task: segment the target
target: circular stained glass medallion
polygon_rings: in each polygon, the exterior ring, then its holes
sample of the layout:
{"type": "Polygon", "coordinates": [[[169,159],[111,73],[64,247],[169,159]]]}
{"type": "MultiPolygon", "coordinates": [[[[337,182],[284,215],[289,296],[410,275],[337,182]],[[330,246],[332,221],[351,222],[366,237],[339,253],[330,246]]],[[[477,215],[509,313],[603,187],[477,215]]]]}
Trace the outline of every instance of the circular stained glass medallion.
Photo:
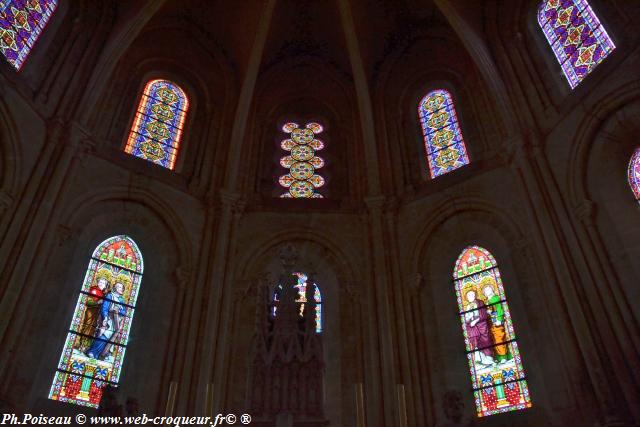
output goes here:
{"type": "Polygon", "coordinates": [[[314,170],[313,166],[309,163],[305,162],[297,162],[292,165],[290,169],[290,173],[292,177],[298,180],[305,180],[309,178],[314,175],[314,170]]]}
{"type": "Polygon", "coordinates": [[[314,139],[314,135],[312,130],[308,129],[303,129],[297,128],[299,129],[294,129],[292,133],[292,138],[296,143],[301,144],[307,144],[313,140],[314,139]]]}
{"type": "Polygon", "coordinates": [[[286,133],[290,133],[295,129],[299,127],[299,125],[295,123],[291,122],[284,124],[282,130],[286,133]]]}
{"type": "Polygon", "coordinates": [[[291,156],[296,160],[301,161],[305,161],[310,159],[314,157],[314,150],[308,145],[299,145],[294,147],[291,151],[291,156]]]}
{"type": "Polygon", "coordinates": [[[307,198],[312,197],[313,193],[313,188],[312,184],[306,181],[296,181],[289,187],[289,191],[292,196],[296,198],[307,198]]]}
{"type": "Polygon", "coordinates": [[[320,133],[323,131],[323,127],[319,124],[314,122],[306,124],[306,128],[311,130],[316,134],[320,133]]]}

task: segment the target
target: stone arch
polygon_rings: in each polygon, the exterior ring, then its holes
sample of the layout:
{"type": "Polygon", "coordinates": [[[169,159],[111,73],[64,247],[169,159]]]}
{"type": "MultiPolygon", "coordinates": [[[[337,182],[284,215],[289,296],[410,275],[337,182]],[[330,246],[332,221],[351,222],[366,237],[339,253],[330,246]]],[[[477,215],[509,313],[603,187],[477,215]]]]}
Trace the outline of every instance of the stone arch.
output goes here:
{"type": "Polygon", "coordinates": [[[583,119],[571,154],[567,179],[568,195],[577,217],[583,223],[578,223],[581,230],[585,230],[596,253],[608,253],[606,257],[601,257],[605,272],[613,283],[618,282],[622,291],[615,296],[620,305],[627,308],[627,312],[622,314],[637,325],[640,318],[640,310],[628,302],[640,297],[638,288],[631,285],[640,273],[636,260],[640,253],[640,220],[637,203],[629,186],[627,178],[627,167],[632,154],[640,144],[637,136],[640,131],[640,84],[636,84],[614,91],[598,102],[595,111],[583,119]]]}
{"type": "Polygon", "coordinates": [[[175,82],[185,91],[189,100],[189,107],[175,170],[180,174],[199,177],[222,173],[212,167],[217,156],[226,154],[226,145],[207,143],[221,137],[224,122],[233,101],[236,84],[232,74],[232,68],[225,56],[199,32],[195,32],[193,38],[187,39],[179,25],[169,23],[166,27],[152,27],[140,33],[130,46],[125,57],[120,60],[112,72],[113,77],[105,86],[103,93],[109,95],[96,102],[91,120],[96,123],[97,133],[104,135],[105,140],[111,142],[112,149],[119,150],[124,146],[145,84],[152,78],[162,78],[175,82]],[[181,49],[190,50],[194,61],[188,66],[172,57],[181,49]]]}
{"type": "MultiPolygon", "coordinates": [[[[363,332],[360,317],[361,295],[357,270],[335,243],[318,233],[297,229],[293,230],[276,234],[258,243],[252,250],[239,259],[235,273],[236,281],[250,287],[257,280],[264,277],[264,272],[271,272],[270,280],[275,283],[280,272],[279,249],[288,244],[292,244],[297,248],[299,264],[302,270],[312,262],[316,275],[316,281],[322,293],[323,301],[323,337],[325,349],[326,383],[325,415],[334,425],[345,425],[355,421],[355,413],[341,405],[345,397],[351,395],[354,382],[360,382],[363,375],[362,364],[350,365],[355,361],[363,357],[360,343],[363,332]]],[[[245,307],[236,306],[234,352],[247,351],[250,336],[253,332],[256,305],[251,302],[245,307]]],[[[237,383],[247,383],[239,379],[246,378],[248,367],[244,361],[236,361],[230,368],[237,383]]],[[[244,299],[249,298],[250,292],[243,291],[244,299]]],[[[241,397],[243,392],[237,389],[233,393],[241,397]]]]}
{"type": "MultiPolygon", "coordinates": [[[[375,82],[375,107],[381,133],[388,135],[389,144],[381,148],[389,153],[380,160],[391,164],[387,167],[390,181],[396,187],[396,191],[413,191],[432,184],[426,162],[422,132],[417,113],[417,107],[420,100],[430,89],[445,88],[452,94],[471,161],[470,165],[460,169],[454,176],[467,176],[468,171],[491,147],[489,141],[497,141],[507,133],[499,119],[495,125],[481,120],[481,111],[489,110],[500,119],[500,114],[495,105],[491,95],[486,89],[485,83],[468,53],[452,33],[434,31],[425,36],[412,38],[404,42],[400,49],[387,57],[375,82]],[[447,50],[441,49],[440,38],[449,42],[447,50]],[[392,78],[402,74],[402,79],[392,78]]],[[[440,178],[451,183],[451,175],[440,178]]]]}
{"type": "MultiPolygon", "coordinates": [[[[354,184],[362,181],[357,178],[363,174],[362,149],[358,135],[358,118],[353,86],[337,67],[324,63],[313,57],[302,57],[282,61],[265,69],[259,78],[248,126],[248,135],[252,142],[243,148],[243,155],[248,158],[251,165],[243,178],[243,185],[252,191],[257,190],[265,200],[278,193],[277,177],[285,170],[273,167],[284,153],[278,145],[284,135],[277,126],[289,114],[295,114],[298,109],[302,117],[310,117],[316,110],[320,117],[330,121],[322,123],[326,130],[318,137],[328,141],[320,155],[326,163],[322,171],[327,182],[324,189],[328,199],[344,199],[353,200],[364,190],[354,184]],[[350,168],[343,167],[343,162],[349,162],[350,168]],[[310,73],[316,77],[310,79],[310,73]]],[[[313,200],[324,204],[329,200],[313,200]]]]}
{"type": "Polygon", "coordinates": [[[160,198],[149,192],[142,189],[127,189],[116,187],[107,187],[93,194],[87,194],[72,201],[61,216],[61,223],[66,224],[72,224],[77,222],[84,211],[101,203],[112,201],[129,202],[142,205],[157,217],[171,233],[171,238],[177,243],[180,266],[189,271],[193,265],[193,245],[179,215],[165,202],[160,198]]]}
{"type": "MultiPolygon", "coordinates": [[[[42,341],[42,353],[36,358],[29,355],[14,362],[18,368],[24,364],[35,366],[41,373],[25,394],[28,401],[45,411],[50,405],[46,397],[64,340],[67,327],[73,314],[76,300],[93,249],[104,239],[117,234],[129,235],[137,244],[145,261],[145,269],[119,386],[121,395],[136,397],[145,411],[158,412],[166,400],[166,389],[177,349],[176,342],[181,314],[181,301],[189,291],[188,284],[192,282],[192,249],[181,221],[167,204],[144,191],[108,188],[103,191],[74,198],[61,215],[62,225],[52,232],[57,236],[46,256],[41,257],[42,265],[37,282],[57,285],[40,287],[35,305],[52,304],[56,307],[45,315],[34,308],[30,323],[19,346],[33,345],[33,340],[42,341]],[[148,393],[147,387],[155,392],[148,393]]],[[[21,381],[19,372],[15,381],[21,381]]]]}
{"type": "MultiPolygon", "coordinates": [[[[452,390],[461,393],[465,408],[465,418],[475,419],[475,405],[470,386],[470,380],[454,287],[453,271],[457,258],[465,247],[476,244],[488,250],[494,255],[501,272],[515,327],[534,404],[544,407],[549,405],[548,393],[565,392],[563,384],[541,377],[543,365],[557,359],[557,352],[539,349],[544,346],[554,346],[562,343],[557,335],[549,334],[545,343],[537,342],[542,333],[552,327],[549,315],[555,311],[535,302],[544,300],[545,294],[541,288],[532,285],[543,280],[544,272],[537,268],[535,251],[524,231],[524,226],[498,207],[477,198],[466,198],[453,201],[449,199],[439,205],[418,235],[410,262],[414,277],[407,280],[416,287],[406,290],[413,296],[412,310],[417,319],[415,325],[420,347],[426,350],[419,362],[423,387],[432,390],[452,390]]],[[[501,414],[502,423],[513,417],[523,417],[533,424],[542,422],[546,414],[537,409],[533,411],[519,411],[518,415],[501,414]]],[[[445,415],[438,404],[434,410],[436,419],[445,420],[445,415]]],[[[434,395],[436,401],[443,402],[446,395],[434,395]]]]}

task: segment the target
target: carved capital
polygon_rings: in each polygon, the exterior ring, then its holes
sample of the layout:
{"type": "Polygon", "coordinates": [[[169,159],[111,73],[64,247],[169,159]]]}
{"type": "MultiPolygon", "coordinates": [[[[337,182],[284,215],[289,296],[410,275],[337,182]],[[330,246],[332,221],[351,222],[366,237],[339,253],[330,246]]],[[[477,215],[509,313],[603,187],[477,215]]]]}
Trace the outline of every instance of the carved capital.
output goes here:
{"type": "Polygon", "coordinates": [[[47,121],[46,125],[47,139],[47,143],[57,144],[63,142],[68,139],[69,130],[66,122],[62,118],[58,116],[54,116],[47,121]]]}
{"type": "Polygon", "coordinates": [[[342,285],[341,287],[352,302],[356,303],[360,303],[361,299],[361,292],[359,286],[352,282],[343,281],[345,282],[340,281],[342,285]]]}
{"type": "Polygon", "coordinates": [[[91,154],[95,152],[96,148],[96,143],[93,139],[85,138],[80,140],[74,144],[75,148],[75,156],[80,159],[85,159],[91,154]]]}
{"type": "Polygon", "coordinates": [[[14,199],[8,192],[4,191],[0,191],[0,217],[7,210],[10,208],[14,201],[14,199]]]}
{"type": "Polygon", "coordinates": [[[291,243],[287,243],[280,248],[279,253],[279,257],[285,272],[289,272],[293,270],[296,265],[298,257],[298,252],[295,246],[291,243]]]}
{"type": "Polygon", "coordinates": [[[594,223],[596,215],[596,205],[592,200],[585,199],[575,207],[575,212],[581,222],[588,226],[592,226],[594,223]]]}
{"type": "Polygon", "coordinates": [[[220,212],[223,214],[231,215],[240,208],[244,210],[244,205],[240,198],[239,194],[223,188],[216,192],[209,192],[205,197],[205,202],[208,207],[220,212]]]}
{"type": "Polygon", "coordinates": [[[191,270],[187,267],[180,265],[174,271],[174,276],[176,283],[181,290],[185,289],[189,283],[191,274],[191,270]]]}
{"type": "Polygon", "coordinates": [[[242,280],[238,281],[233,291],[233,300],[235,304],[239,302],[247,299],[251,294],[257,290],[257,286],[259,283],[259,281],[255,279],[251,279],[247,280],[242,280]]]}
{"type": "Polygon", "coordinates": [[[58,245],[59,246],[63,246],[73,235],[73,230],[69,227],[65,225],[61,224],[59,224],[56,230],[56,238],[58,245]]]}
{"type": "Polygon", "coordinates": [[[408,288],[411,295],[415,295],[419,293],[423,287],[425,283],[424,277],[419,273],[415,272],[409,281],[409,285],[408,288]]]}
{"type": "Polygon", "coordinates": [[[366,197],[364,200],[366,206],[369,212],[378,212],[382,210],[385,206],[386,202],[386,198],[383,196],[374,196],[372,197],[366,197]]]}

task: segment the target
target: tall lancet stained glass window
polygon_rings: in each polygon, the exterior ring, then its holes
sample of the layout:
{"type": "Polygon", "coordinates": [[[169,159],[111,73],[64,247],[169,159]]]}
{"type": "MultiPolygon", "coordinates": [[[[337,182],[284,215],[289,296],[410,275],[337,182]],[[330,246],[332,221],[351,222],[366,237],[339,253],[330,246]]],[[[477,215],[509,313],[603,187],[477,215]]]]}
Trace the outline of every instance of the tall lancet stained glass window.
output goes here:
{"type": "Polygon", "coordinates": [[[468,164],[469,160],[464,140],[460,128],[452,98],[449,92],[443,89],[438,89],[428,93],[419,103],[418,113],[423,132],[426,152],[431,178],[434,178],[468,164]]]}
{"type": "Polygon", "coordinates": [[[640,146],[634,152],[631,158],[628,168],[628,181],[630,186],[637,201],[640,203],[640,146]]]}
{"type": "MultiPolygon", "coordinates": [[[[308,284],[307,280],[309,278],[303,273],[297,272],[293,274],[298,277],[295,287],[298,292],[298,297],[295,302],[300,304],[300,316],[303,316],[306,303],[306,289],[308,284]]],[[[322,332],[323,323],[322,320],[322,299],[319,287],[314,283],[314,290],[315,312],[316,333],[322,332]]],[[[273,298],[272,315],[275,317],[277,313],[277,303],[279,300],[280,294],[282,290],[282,285],[278,285],[274,291],[273,298]]]]}
{"type": "Polygon", "coordinates": [[[322,194],[317,191],[325,184],[325,179],[316,172],[324,166],[324,160],[316,154],[324,148],[324,143],[315,136],[323,131],[323,127],[317,123],[308,123],[303,129],[297,123],[286,123],[281,129],[291,136],[281,142],[281,148],[290,153],[286,156],[281,158],[280,163],[283,168],[288,169],[288,173],[279,177],[279,184],[287,190],[279,197],[286,198],[323,198],[322,194]]]}
{"type": "Polygon", "coordinates": [[[587,0],[545,0],[540,3],[538,14],[538,22],[544,33],[572,89],[574,88],[599,64],[616,48],[609,36],[590,6],[587,0]]]}
{"type": "Polygon", "coordinates": [[[57,0],[0,0],[0,49],[5,57],[17,70],[21,68],[40,35],[56,8],[57,0]]]}
{"type": "Polygon", "coordinates": [[[127,236],[119,235],[103,241],[93,252],[80,292],[64,346],[49,394],[50,399],[97,408],[101,399],[103,388],[107,385],[117,386],[119,379],[143,271],[143,262],[141,254],[135,242],[127,236]]]}
{"type": "Polygon", "coordinates": [[[531,401],[520,354],[510,313],[497,264],[493,256],[486,250],[477,246],[469,246],[461,253],[455,266],[454,277],[455,288],[467,354],[478,417],[531,407],[531,401]]]}
{"type": "Polygon", "coordinates": [[[133,123],[125,149],[125,152],[149,161],[169,169],[174,169],[189,103],[188,99],[184,91],[176,84],[166,80],[153,80],[146,83],[133,123]]]}

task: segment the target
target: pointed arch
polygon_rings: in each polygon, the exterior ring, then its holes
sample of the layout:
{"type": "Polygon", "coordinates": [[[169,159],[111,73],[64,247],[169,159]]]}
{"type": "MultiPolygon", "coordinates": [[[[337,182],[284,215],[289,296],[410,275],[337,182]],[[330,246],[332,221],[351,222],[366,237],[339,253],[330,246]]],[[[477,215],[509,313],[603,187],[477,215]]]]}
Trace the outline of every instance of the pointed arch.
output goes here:
{"type": "MultiPolygon", "coordinates": [[[[298,297],[295,302],[300,304],[300,316],[303,316],[307,300],[306,297],[306,289],[308,285],[307,280],[308,278],[306,274],[299,272],[295,272],[294,275],[298,277],[296,288],[298,292],[298,297]]],[[[319,286],[315,282],[314,285],[315,319],[316,329],[316,333],[321,333],[323,328],[322,307],[322,298],[319,286]]],[[[278,284],[274,290],[273,295],[271,314],[274,318],[277,314],[277,303],[279,300],[279,296],[282,289],[282,285],[278,284]]]]}
{"type": "Polygon", "coordinates": [[[640,146],[634,152],[631,158],[628,168],[628,182],[635,197],[640,204],[640,146]]]}
{"type": "Polygon", "coordinates": [[[427,158],[431,179],[461,167],[470,163],[451,94],[446,89],[438,89],[430,92],[419,102],[418,113],[422,129],[427,158]]]}
{"type": "Polygon", "coordinates": [[[40,35],[57,7],[57,0],[0,0],[0,49],[5,58],[11,63],[16,70],[20,70],[40,35]]]}
{"type": "Polygon", "coordinates": [[[469,246],[462,251],[456,263],[453,276],[474,393],[478,417],[531,407],[531,401],[513,324],[497,263],[489,251],[478,246],[469,246]]]}
{"type": "Polygon", "coordinates": [[[189,104],[188,98],[185,92],[176,84],[167,80],[157,79],[148,82],[145,86],[142,95],[125,148],[125,152],[172,170],[174,169],[189,104]]]}
{"type": "Polygon", "coordinates": [[[50,399],[97,408],[101,400],[103,388],[107,385],[117,386],[118,384],[143,273],[143,261],[142,256],[135,242],[128,236],[120,235],[108,238],[99,245],[92,254],[60,359],[49,394],[50,399]]]}
{"type": "Polygon", "coordinates": [[[615,45],[589,4],[587,0],[543,0],[540,4],[538,10],[538,23],[555,55],[571,88],[575,88],[581,81],[615,49],[615,45]]]}

